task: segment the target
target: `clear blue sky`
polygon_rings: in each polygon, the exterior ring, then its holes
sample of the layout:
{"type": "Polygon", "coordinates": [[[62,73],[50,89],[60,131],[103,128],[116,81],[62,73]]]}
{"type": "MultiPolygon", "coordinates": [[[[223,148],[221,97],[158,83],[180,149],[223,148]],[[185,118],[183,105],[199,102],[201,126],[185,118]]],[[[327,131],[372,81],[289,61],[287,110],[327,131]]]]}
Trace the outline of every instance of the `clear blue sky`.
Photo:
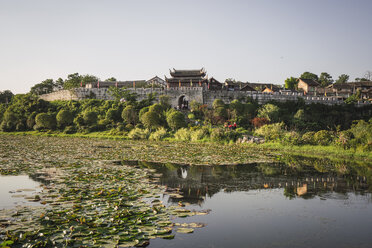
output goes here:
{"type": "Polygon", "coordinates": [[[324,71],[336,78],[343,73],[349,74],[351,79],[363,76],[367,70],[372,70],[372,0],[286,0],[226,1],[162,0],[136,1],[84,0],[0,0],[0,90],[9,89],[16,93],[24,93],[29,91],[31,86],[48,78],[66,78],[68,74],[75,73],[96,75],[102,80],[112,76],[120,80],[148,79],[156,75],[162,77],[169,74],[169,68],[190,69],[205,67],[209,75],[221,81],[231,77],[237,80],[253,82],[265,82],[283,84],[286,78],[292,76],[298,77],[303,71],[309,71],[319,74],[324,71]]]}

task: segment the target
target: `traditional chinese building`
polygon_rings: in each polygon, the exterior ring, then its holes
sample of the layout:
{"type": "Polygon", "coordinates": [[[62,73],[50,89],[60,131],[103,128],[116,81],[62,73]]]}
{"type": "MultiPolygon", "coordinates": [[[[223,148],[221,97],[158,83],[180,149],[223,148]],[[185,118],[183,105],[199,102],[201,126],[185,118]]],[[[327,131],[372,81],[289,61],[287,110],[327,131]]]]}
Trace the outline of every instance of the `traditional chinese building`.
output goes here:
{"type": "Polygon", "coordinates": [[[305,95],[317,95],[318,87],[319,89],[320,85],[317,81],[310,79],[299,78],[299,81],[297,87],[298,89],[303,91],[305,95]]]}
{"type": "Polygon", "coordinates": [[[344,100],[354,94],[360,93],[360,98],[363,100],[367,100],[372,99],[372,81],[361,81],[359,82],[337,83],[332,84],[328,86],[324,89],[325,95],[330,96],[336,96],[336,97],[344,100]]]}
{"type": "Polygon", "coordinates": [[[168,79],[165,75],[165,79],[168,88],[191,87],[202,87],[206,89],[214,90],[221,89],[223,85],[218,81],[212,77],[213,78],[209,79],[208,78],[207,74],[204,68],[203,68],[199,70],[175,70],[177,69],[170,70],[170,75],[173,77],[169,78],[168,79]]]}

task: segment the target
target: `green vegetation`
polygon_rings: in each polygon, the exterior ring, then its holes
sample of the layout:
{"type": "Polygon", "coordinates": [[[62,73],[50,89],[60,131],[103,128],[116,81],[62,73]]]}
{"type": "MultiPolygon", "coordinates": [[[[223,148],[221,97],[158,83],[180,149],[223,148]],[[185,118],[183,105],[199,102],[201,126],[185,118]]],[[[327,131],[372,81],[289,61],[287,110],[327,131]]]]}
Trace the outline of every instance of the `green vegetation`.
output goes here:
{"type": "Polygon", "coordinates": [[[345,74],[341,74],[337,80],[334,82],[338,84],[339,83],[347,83],[349,79],[349,75],[345,74]]]}
{"type": "Polygon", "coordinates": [[[303,72],[305,73],[301,74],[300,78],[306,79],[310,79],[316,81],[320,80],[319,79],[318,75],[315,74],[310,72],[303,72]]]}
{"type": "Polygon", "coordinates": [[[331,75],[326,72],[322,72],[319,77],[319,81],[322,87],[325,87],[332,84],[334,80],[333,80],[331,75]]]}
{"type": "Polygon", "coordinates": [[[298,79],[294,77],[289,77],[291,78],[287,78],[285,81],[285,88],[288,89],[295,90],[297,88],[298,80],[298,79]]]}
{"type": "Polygon", "coordinates": [[[190,102],[191,111],[178,111],[171,108],[167,97],[160,96],[160,103],[154,103],[155,96],[151,94],[145,99],[141,101],[136,101],[136,96],[128,91],[120,91],[118,98],[126,101],[108,101],[92,99],[77,101],[64,101],[46,102],[31,94],[13,96],[11,103],[4,103],[0,105],[0,129],[4,132],[16,132],[36,130],[40,132],[53,133],[57,135],[72,134],[83,136],[92,133],[96,136],[105,136],[123,139],[142,139],[174,141],[213,142],[229,144],[241,141],[244,136],[253,135],[262,137],[268,142],[279,142],[288,146],[314,145],[331,146],[354,151],[370,152],[372,148],[371,128],[372,124],[371,114],[372,106],[355,107],[352,103],[348,105],[330,106],[319,104],[306,105],[303,101],[293,102],[271,102],[261,106],[251,99],[233,100],[229,105],[219,99],[215,100],[211,109],[206,106],[196,102],[190,102]],[[232,125],[236,122],[236,128],[232,125]]]}
{"type": "Polygon", "coordinates": [[[7,90],[3,91],[0,91],[0,104],[2,103],[9,104],[7,103],[11,102],[12,99],[14,95],[11,91],[7,90]]]}

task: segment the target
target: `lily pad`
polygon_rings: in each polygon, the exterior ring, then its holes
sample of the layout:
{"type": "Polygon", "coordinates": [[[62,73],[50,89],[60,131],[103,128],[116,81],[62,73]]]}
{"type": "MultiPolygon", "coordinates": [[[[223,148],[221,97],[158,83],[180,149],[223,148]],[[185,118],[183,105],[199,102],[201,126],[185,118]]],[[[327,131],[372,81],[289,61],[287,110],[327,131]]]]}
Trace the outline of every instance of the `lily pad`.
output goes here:
{"type": "Polygon", "coordinates": [[[179,233],[193,233],[194,231],[194,229],[192,228],[178,228],[177,231],[179,233]]]}

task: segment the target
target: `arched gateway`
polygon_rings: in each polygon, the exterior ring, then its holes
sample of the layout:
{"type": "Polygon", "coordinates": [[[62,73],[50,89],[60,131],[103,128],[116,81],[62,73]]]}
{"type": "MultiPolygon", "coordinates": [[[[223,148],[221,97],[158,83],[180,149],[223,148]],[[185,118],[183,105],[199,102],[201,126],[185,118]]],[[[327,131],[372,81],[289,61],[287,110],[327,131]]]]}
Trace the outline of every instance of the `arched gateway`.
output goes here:
{"type": "Polygon", "coordinates": [[[178,106],[177,104],[178,109],[188,109],[189,102],[188,98],[184,95],[181,95],[178,99],[178,106]]]}

